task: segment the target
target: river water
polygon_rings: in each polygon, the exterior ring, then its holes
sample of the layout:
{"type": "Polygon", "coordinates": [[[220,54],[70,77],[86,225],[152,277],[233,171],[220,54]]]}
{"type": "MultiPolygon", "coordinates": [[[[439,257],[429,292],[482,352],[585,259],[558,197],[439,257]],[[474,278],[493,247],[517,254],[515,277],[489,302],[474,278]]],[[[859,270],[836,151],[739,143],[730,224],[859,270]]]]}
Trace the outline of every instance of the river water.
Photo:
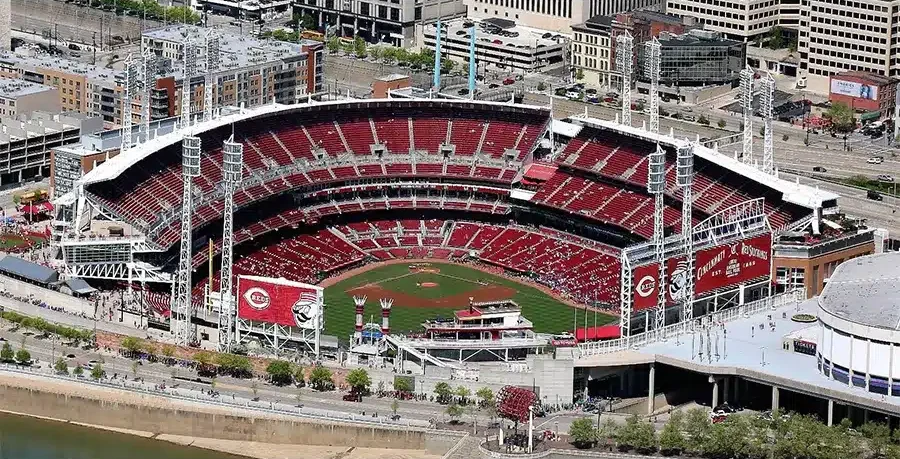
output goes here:
{"type": "Polygon", "coordinates": [[[0,459],[242,459],[238,456],[196,448],[178,446],[171,443],[62,423],[0,413],[0,459]]]}

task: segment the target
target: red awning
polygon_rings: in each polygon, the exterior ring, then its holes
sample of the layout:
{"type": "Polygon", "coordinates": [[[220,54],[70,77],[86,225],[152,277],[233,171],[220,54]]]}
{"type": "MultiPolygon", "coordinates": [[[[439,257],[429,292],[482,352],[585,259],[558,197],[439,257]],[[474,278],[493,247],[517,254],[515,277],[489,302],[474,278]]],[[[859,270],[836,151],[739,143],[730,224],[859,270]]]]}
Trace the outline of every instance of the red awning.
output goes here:
{"type": "Polygon", "coordinates": [[[539,163],[532,163],[528,168],[524,174],[524,177],[532,180],[543,181],[547,181],[557,169],[555,165],[539,163]]]}
{"type": "Polygon", "coordinates": [[[43,203],[28,204],[23,206],[20,210],[23,214],[32,214],[36,213],[49,212],[53,210],[53,205],[49,202],[41,202],[43,203]]]}
{"type": "Polygon", "coordinates": [[[620,329],[619,325],[604,325],[604,326],[581,328],[575,330],[574,334],[578,342],[584,342],[586,333],[586,340],[589,341],[615,339],[620,337],[620,329]]]}

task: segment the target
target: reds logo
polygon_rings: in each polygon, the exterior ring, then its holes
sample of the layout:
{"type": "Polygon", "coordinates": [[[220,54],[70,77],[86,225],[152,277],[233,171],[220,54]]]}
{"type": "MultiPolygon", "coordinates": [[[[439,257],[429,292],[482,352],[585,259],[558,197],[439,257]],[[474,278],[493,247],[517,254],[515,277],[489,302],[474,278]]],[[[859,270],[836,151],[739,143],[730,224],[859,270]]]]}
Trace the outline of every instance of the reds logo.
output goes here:
{"type": "Polygon", "coordinates": [[[656,280],[654,276],[648,275],[640,279],[636,286],[636,289],[635,289],[639,296],[643,297],[647,297],[651,295],[655,289],[656,285],[655,284],[656,280]]]}
{"type": "Polygon", "coordinates": [[[256,310],[262,310],[268,308],[271,303],[271,299],[269,294],[266,290],[259,287],[254,287],[247,290],[243,295],[249,306],[256,310]]]}
{"type": "Polygon", "coordinates": [[[300,296],[297,301],[292,307],[292,311],[296,324],[300,326],[309,321],[316,316],[316,308],[318,301],[317,293],[313,291],[314,292],[301,292],[300,296]]]}

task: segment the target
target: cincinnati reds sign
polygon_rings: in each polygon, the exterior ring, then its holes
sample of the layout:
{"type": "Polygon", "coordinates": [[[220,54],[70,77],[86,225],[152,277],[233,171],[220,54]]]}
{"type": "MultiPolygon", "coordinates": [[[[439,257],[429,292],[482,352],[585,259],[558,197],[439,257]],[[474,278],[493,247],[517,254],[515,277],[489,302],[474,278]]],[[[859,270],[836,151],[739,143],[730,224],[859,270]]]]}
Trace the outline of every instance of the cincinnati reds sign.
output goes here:
{"type": "Polygon", "coordinates": [[[240,276],[238,283],[238,317],[243,319],[309,329],[322,324],[315,320],[321,312],[323,301],[321,288],[311,285],[287,281],[283,279],[274,279],[251,276],[240,276]]]}
{"type": "MultiPolygon", "coordinates": [[[[771,275],[771,233],[758,236],[696,252],[694,267],[694,294],[698,296],[711,291],[736,285],[771,275]]],[[[634,280],[633,310],[637,311],[656,307],[658,302],[658,264],[652,264],[636,267],[633,272],[634,280]]],[[[689,293],[686,288],[689,274],[686,260],[681,257],[666,259],[666,304],[670,305],[687,299],[689,293]]]]}

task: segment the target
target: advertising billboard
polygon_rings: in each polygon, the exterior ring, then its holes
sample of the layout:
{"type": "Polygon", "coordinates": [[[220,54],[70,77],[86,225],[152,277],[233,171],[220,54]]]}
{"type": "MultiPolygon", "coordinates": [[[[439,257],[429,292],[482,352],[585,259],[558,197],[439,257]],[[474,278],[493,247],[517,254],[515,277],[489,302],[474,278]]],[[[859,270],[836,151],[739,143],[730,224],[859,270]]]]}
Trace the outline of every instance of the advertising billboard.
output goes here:
{"type": "MultiPolygon", "coordinates": [[[[732,243],[717,246],[695,253],[694,276],[694,291],[697,296],[718,289],[735,285],[770,275],[771,251],[772,238],[770,233],[732,243]]],[[[656,307],[657,303],[658,268],[656,262],[651,264],[637,267],[633,269],[633,310],[637,311],[656,307]]],[[[668,306],[687,299],[686,287],[688,276],[687,263],[683,257],[676,257],[666,260],[667,281],[665,286],[668,306]]]]}
{"type": "Polygon", "coordinates": [[[700,294],[720,288],[741,283],[757,278],[770,275],[771,251],[772,238],[770,233],[697,252],[695,262],[696,273],[695,282],[695,292],[700,294]]]}
{"type": "Polygon", "coordinates": [[[878,87],[873,85],[869,85],[861,83],[833,78],[831,80],[831,93],[834,94],[869,100],[878,100],[878,87]]]}
{"type": "Polygon", "coordinates": [[[242,319],[276,324],[307,329],[315,329],[316,325],[322,326],[322,321],[318,320],[323,308],[323,289],[317,286],[280,279],[252,276],[238,276],[238,317],[242,319]]]}

